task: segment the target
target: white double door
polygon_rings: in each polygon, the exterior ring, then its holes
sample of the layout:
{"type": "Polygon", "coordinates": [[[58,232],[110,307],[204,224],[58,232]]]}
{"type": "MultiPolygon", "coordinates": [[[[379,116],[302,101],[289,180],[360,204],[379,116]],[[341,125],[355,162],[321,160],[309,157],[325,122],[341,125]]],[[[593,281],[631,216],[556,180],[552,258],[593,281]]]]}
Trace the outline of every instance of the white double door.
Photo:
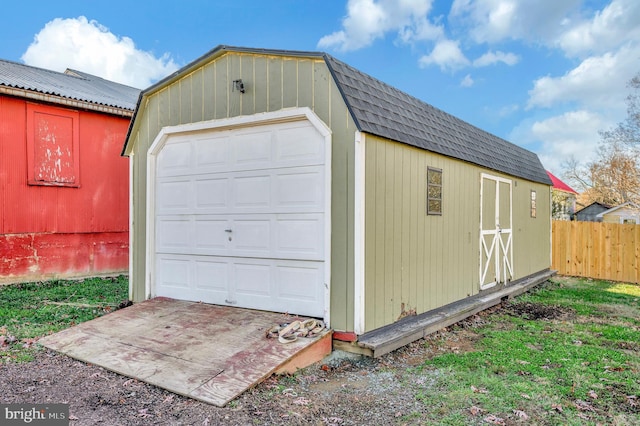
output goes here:
{"type": "Polygon", "coordinates": [[[480,204],[481,208],[480,253],[480,289],[488,289],[499,283],[507,283],[513,279],[513,240],[512,217],[512,180],[486,174],[481,174],[480,204]]]}
{"type": "Polygon", "coordinates": [[[324,138],[307,120],[293,122],[171,136],[157,157],[155,193],[155,295],[210,303],[322,317],[324,313],[325,285],[324,272],[326,235],[325,198],[325,155],[324,138]]]}

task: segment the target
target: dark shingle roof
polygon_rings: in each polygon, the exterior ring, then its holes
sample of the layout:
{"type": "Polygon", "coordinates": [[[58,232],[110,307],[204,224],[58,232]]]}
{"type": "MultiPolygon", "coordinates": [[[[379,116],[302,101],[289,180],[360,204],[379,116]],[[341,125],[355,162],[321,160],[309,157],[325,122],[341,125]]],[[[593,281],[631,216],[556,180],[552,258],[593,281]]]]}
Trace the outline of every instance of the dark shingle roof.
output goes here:
{"type": "Polygon", "coordinates": [[[100,105],[124,109],[134,111],[140,90],[135,88],[114,82],[89,74],[74,70],[68,70],[64,73],[39,68],[0,59],[0,86],[4,86],[29,91],[100,105]]]}
{"type": "Polygon", "coordinates": [[[323,55],[328,65],[360,131],[383,137],[447,156],[463,160],[490,169],[544,184],[552,184],[550,179],[536,154],[467,123],[360,71],[328,55],[323,55]]]}

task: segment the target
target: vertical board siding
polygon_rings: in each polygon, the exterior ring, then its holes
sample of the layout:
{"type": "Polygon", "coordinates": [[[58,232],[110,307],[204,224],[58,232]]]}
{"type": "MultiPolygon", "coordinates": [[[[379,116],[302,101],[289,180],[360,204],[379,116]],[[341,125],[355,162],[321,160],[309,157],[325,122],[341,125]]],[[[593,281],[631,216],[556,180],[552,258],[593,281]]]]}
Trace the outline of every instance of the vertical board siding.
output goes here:
{"type": "Polygon", "coordinates": [[[191,98],[192,105],[191,106],[191,121],[196,122],[202,121],[204,116],[203,105],[204,88],[203,87],[203,70],[199,69],[193,73],[192,77],[191,98]]]}
{"type": "Polygon", "coordinates": [[[550,268],[551,225],[550,210],[551,200],[550,187],[522,180],[517,180],[512,187],[513,193],[513,225],[514,271],[518,278],[529,275],[544,269],[541,265],[548,265],[544,268],[550,268]],[[531,218],[530,199],[532,190],[536,191],[537,205],[537,217],[531,218]]]}
{"type": "MultiPolygon", "coordinates": [[[[394,322],[407,315],[419,314],[478,293],[479,285],[480,174],[484,172],[510,178],[466,163],[373,136],[366,135],[365,147],[365,332],[394,322]],[[426,215],[426,178],[427,166],[443,170],[443,205],[442,216],[426,215]]],[[[550,267],[550,221],[543,218],[531,219],[529,213],[529,195],[532,187],[540,193],[538,208],[539,215],[549,211],[548,186],[520,180],[513,184],[513,215],[514,237],[514,246],[515,280],[550,267]]]]}
{"type": "MultiPolygon", "coordinates": [[[[128,231],[128,160],[119,155],[128,127],[129,119],[80,110],[77,118],[79,125],[80,158],[73,159],[80,164],[79,187],[32,185],[27,184],[26,101],[19,99],[0,96],[1,102],[2,131],[0,137],[3,154],[0,158],[0,186],[2,190],[3,215],[0,219],[0,234],[38,233],[43,232],[78,233],[128,231]]],[[[53,113],[60,108],[52,108],[53,113]]]]}
{"type": "Polygon", "coordinates": [[[640,282],[640,226],[631,224],[603,223],[595,222],[553,221],[552,268],[564,275],[577,276],[599,279],[637,283],[640,282]]]}
{"type": "Polygon", "coordinates": [[[0,229],[0,282],[30,281],[58,277],[73,277],[104,273],[122,272],[127,269],[128,261],[129,163],[120,154],[129,123],[127,118],[30,102],[20,98],[0,96],[0,229]],[[30,109],[27,105],[36,105],[38,111],[55,115],[73,113],[77,131],[78,156],[73,159],[79,166],[78,187],[68,187],[28,184],[28,170],[27,115],[30,109]]]}
{"type": "Polygon", "coordinates": [[[164,88],[150,94],[144,108],[138,111],[137,122],[138,133],[132,137],[135,182],[133,191],[134,231],[133,266],[131,296],[137,302],[149,296],[144,294],[145,272],[147,151],[162,127],[191,121],[219,119],[279,110],[288,107],[309,107],[332,129],[332,181],[331,298],[331,325],[338,330],[353,331],[353,197],[354,185],[353,166],[355,126],[323,59],[299,58],[228,52],[208,62],[164,88]],[[242,78],[246,92],[242,94],[232,88],[232,80],[242,78]]]}

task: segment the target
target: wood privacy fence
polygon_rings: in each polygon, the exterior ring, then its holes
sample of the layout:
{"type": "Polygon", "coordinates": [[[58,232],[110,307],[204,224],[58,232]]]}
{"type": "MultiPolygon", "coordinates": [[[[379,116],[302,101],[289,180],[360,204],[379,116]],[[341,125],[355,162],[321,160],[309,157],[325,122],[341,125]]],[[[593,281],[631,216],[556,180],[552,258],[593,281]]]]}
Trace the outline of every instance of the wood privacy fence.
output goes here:
{"type": "Polygon", "coordinates": [[[559,274],[628,282],[640,282],[640,225],[587,222],[552,221],[552,268],[558,270],[559,274]]]}

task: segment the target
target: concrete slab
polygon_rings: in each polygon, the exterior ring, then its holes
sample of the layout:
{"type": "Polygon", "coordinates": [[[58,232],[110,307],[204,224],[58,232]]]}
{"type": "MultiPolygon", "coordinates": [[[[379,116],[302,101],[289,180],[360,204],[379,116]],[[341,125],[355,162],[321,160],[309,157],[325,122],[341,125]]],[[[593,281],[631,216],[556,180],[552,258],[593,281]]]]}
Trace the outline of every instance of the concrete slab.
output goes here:
{"type": "Polygon", "coordinates": [[[106,315],[40,339],[39,344],[85,362],[101,366],[107,369],[166,389],[172,392],[222,407],[231,400],[277,371],[290,371],[292,367],[301,368],[319,360],[331,352],[331,333],[327,331],[317,338],[300,338],[293,343],[283,344],[274,339],[267,339],[264,332],[273,325],[294,320],[284,314],[182,301],[165,298],[155,298],[106,315]]]}

